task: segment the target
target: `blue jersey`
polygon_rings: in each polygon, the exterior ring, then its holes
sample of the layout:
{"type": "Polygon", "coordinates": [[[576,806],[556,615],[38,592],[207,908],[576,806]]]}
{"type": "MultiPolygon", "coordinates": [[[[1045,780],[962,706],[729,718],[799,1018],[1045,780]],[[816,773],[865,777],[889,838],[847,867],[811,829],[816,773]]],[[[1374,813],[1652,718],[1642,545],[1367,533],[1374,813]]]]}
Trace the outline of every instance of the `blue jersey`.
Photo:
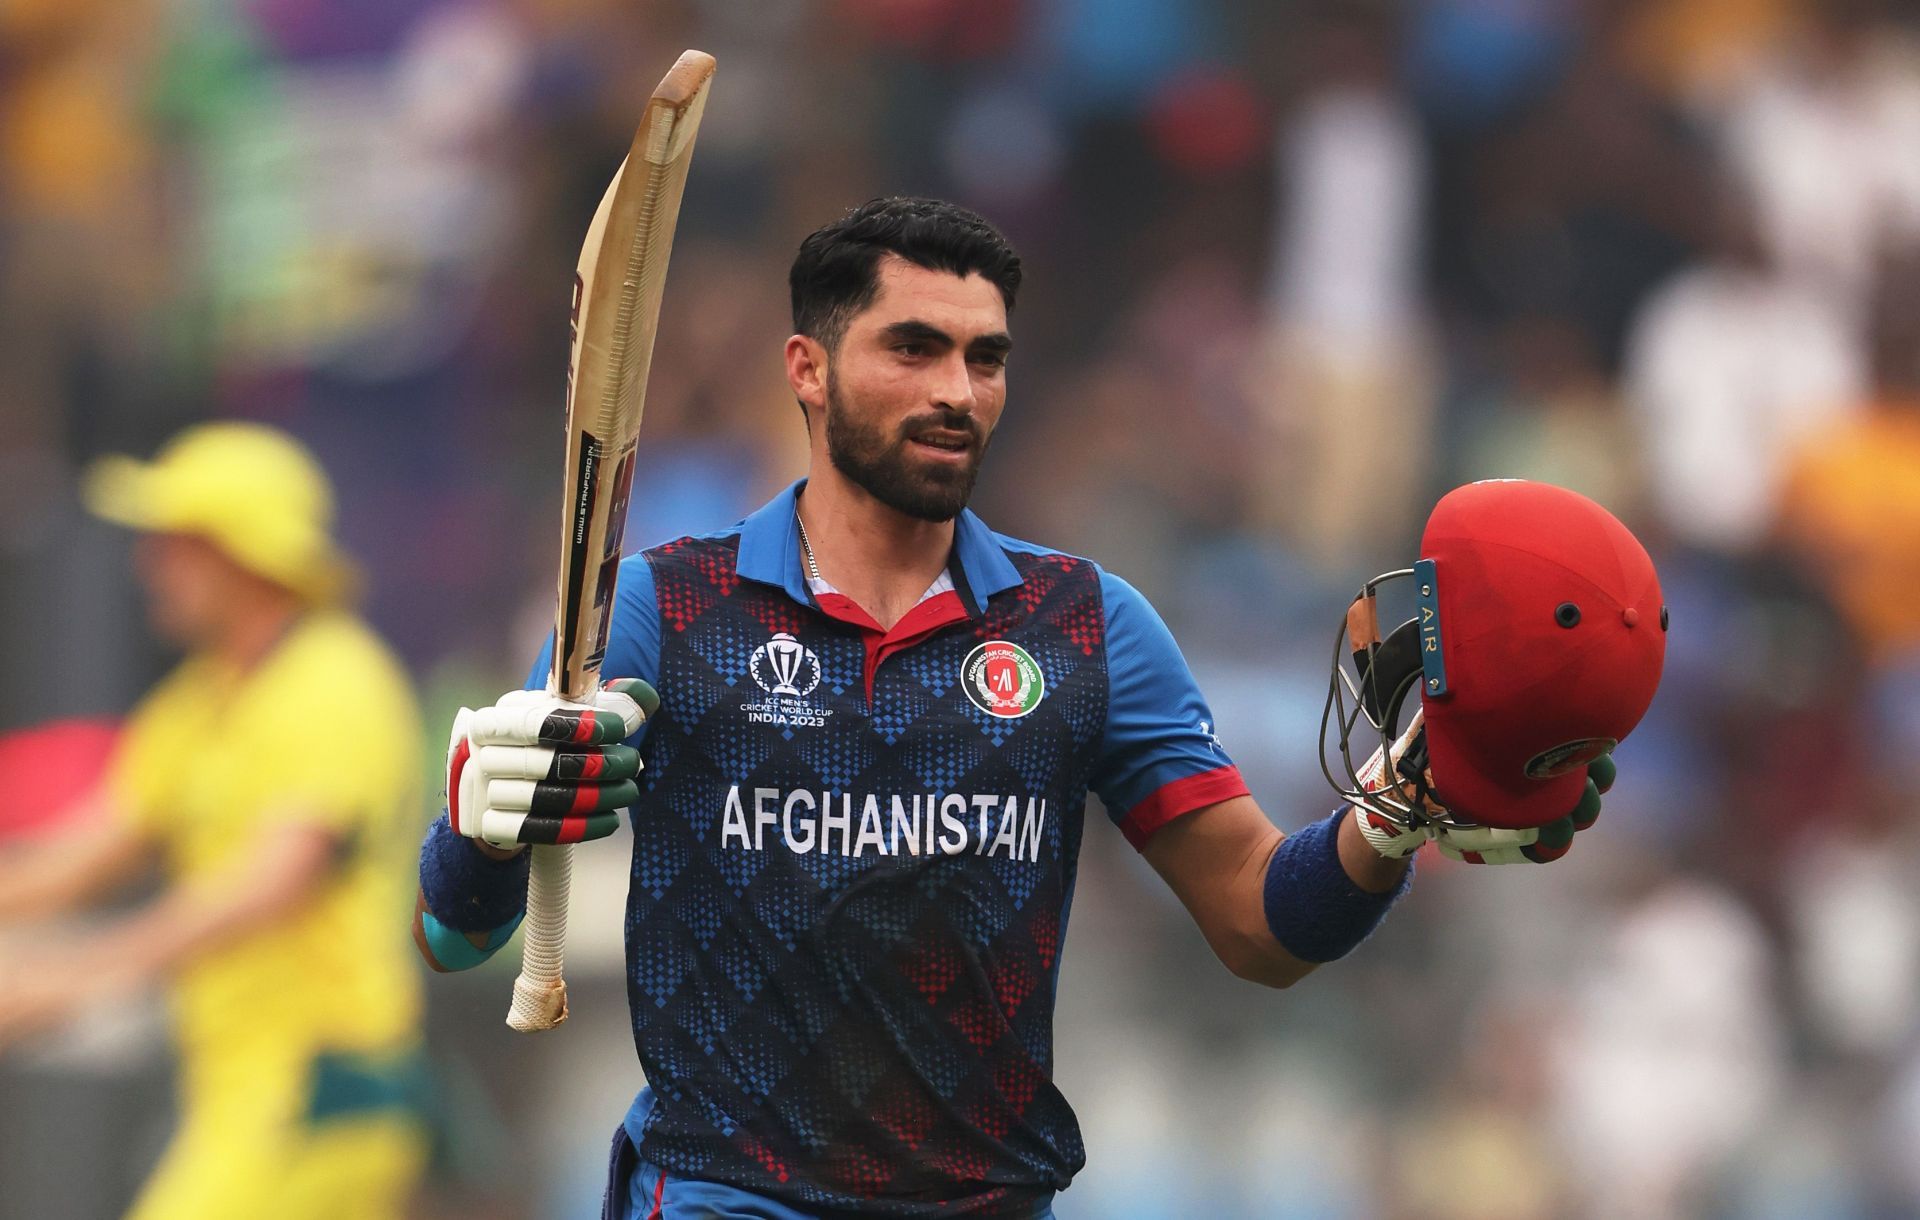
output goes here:
{"type": "Polygon", "coordinates": [[[808,587],[795,522],[795,485],[731,530],[667,544],[624,561],[604,674],[651,681],[663,702],[637,742],[644,760],[625,925],[634,1039],[650,1088],[629,1116],[628,1132],[643,1159],[674,1174],[733,1186],[814,1212],[903,1217],[1033,1215],[1085,1162],[1077,1120],[1053,1082],[1052,1020],[1061,952],[1090,788],[1136,848],[1170,819],[1248,791],[1210,729],[1212,719],[1167,628],[1137,591],[1092,563],[994,534],[970,511],[958,518],[949,584],[884,632],[847,598],[808,587]]]}

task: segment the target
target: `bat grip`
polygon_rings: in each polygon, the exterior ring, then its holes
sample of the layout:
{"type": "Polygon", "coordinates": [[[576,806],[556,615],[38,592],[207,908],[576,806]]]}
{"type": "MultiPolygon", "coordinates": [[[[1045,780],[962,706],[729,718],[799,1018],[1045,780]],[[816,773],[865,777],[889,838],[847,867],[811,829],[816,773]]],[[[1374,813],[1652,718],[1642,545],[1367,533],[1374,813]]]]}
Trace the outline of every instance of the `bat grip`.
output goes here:
{"type": "Polygon", "coordinates": [[[561,845],[538,845],[531,847],[530,874],[522,951],[522,970],[516,980],[507,1024],[519,1033],[552,1029],[566,1019],[568,1012],[563,973],[573,844],[561,845]]]}

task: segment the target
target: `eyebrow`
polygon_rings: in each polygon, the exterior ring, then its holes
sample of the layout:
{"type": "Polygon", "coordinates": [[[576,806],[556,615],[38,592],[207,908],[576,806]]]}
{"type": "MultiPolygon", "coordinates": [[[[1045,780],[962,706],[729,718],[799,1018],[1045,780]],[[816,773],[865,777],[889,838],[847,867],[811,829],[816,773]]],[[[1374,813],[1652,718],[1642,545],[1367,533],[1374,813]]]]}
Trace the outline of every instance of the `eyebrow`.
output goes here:
{"type": "MultiPolygon", "coordinates": [[[[890,324],[881,331],[882,336],[888,343],[905,342],[922,342],[951,348],[957,345],[950,334],[931,324],[917,319],[909,319],[890,324]]],[[[1011,337],[1003,330],[977,336],[968,346],[968,351],[975,353],[991,353],[1003,355],[1011,351],[1013,344],[1011,337]]]]}

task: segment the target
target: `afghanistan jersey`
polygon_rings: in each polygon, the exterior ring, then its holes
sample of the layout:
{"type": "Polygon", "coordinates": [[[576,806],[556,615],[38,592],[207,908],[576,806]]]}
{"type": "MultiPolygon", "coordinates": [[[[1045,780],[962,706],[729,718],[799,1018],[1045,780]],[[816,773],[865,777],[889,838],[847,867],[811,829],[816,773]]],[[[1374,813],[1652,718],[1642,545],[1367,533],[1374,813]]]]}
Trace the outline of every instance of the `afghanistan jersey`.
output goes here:
{"type": "Polygon", "coordinates": [[[1136,848],[1170,819],[1248,791],[1211,730],[1211,717],[1168,630],[1138,592],[1090,562],[995,535],[970,511],[959,517],[950,571],[902,621],[884,632],[851,600],[806,582],[795,516],[797,484],[731,530],[670,543],[624,560],[604,674],[651,681],[663,702],[638,741],[644,760],[625,926],[634,1039],[649,1084],[627,1121],[641,1158],[678,1175],[721,1182],[813,1212],[902,1217],[1030,1215],[1085,1162],[1076,1118],[1053,1082],[1052,1022],[1059,965],[1089,788],[1136,848]]]}

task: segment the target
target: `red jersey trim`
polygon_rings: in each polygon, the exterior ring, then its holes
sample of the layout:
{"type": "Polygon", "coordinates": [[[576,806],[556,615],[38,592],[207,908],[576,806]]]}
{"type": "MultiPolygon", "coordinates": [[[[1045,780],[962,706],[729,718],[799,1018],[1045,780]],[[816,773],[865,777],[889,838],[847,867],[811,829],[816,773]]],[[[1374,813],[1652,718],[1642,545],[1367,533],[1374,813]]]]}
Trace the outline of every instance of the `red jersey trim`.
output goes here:
{"type": "Polygon", "coordinates": [[[830,617],[854,626],[861,631],[866,651],[864,670],[866,698],[871,705],[876,671],[879,664],[889,656],[913,646],[944,627],[967,620],[969,616],[964,603],[956,591],[948,590],[919,602],[888,631],[883,631],[875,620],[850,598],[837,592],[818,594],[816,599],[819,609],[830,617]]]}
{"type": "Polygon", "coordinates": [[[1251,794],[1237,767],[1231,764],[1168,782],[1135,805],[1120,821],[1119,826],[1129,843],[1138,851],[1143,850],[1155,832],[1177,818],[1219,802],[1251,794]]]}

